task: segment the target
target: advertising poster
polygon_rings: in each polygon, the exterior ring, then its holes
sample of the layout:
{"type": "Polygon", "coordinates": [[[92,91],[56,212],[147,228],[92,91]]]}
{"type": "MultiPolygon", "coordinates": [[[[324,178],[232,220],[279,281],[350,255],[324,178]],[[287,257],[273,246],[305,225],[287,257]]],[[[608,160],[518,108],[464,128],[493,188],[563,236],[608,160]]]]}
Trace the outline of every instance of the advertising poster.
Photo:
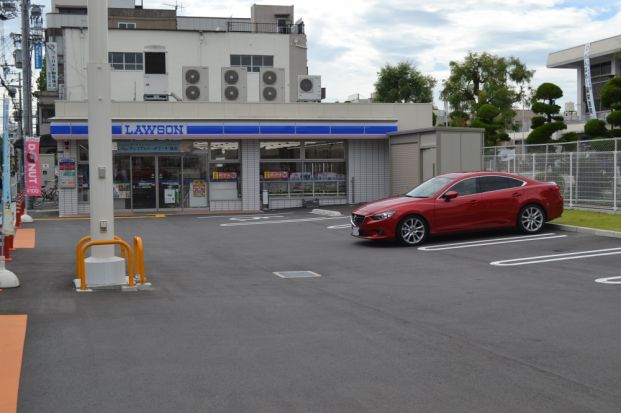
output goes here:
{"type": "Polygon", "coordinates": [[[176,189],[165,188],[164,193],[164,200],[165,204],[175,204],[176,202],[176,189]]]}
{"type": "Polygon", "coordinates": [[[31,196],[36,197],[41,196],[41,176],[39,150],[39,137],[33,137],[27,136],[25,139],[25,170],[26,192],[27,196],[31,196]]]}
{"type": "Polygon", "coordinates": [[[207,184],[205,180],[193,180],[190,185],[190,200],[189,198],[190,207],[207,207],[207,184]]]}
{"type": "Polygon", "coordinates": [[[62,189],[72,189],[76,187],[77,181],[76,164],[75,160],[71,159],[63,159],[59,161],[59,187],[62,189]]]}

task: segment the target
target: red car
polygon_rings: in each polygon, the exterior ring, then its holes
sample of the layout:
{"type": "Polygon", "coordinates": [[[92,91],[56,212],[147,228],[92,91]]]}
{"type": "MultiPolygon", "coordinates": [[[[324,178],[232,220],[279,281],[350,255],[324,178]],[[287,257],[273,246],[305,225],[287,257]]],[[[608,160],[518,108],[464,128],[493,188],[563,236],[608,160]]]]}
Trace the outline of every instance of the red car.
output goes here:
{"type": "Polygon", "coordinates": [[[425,241],[430,234],[436,234],[498,228],[517,228],[526,233],[532,234],[541,230],[545,222],[561,216],[563,209],[563,201],[558,184],[551,182],[541,182],[513,174],[494,172],[474,172],[472,173],[453,173],[435,177],[423,183],[404,195],[395,196],[365,204],[353,210],[351,218],[353,236],[375,240],[396,240],[406,245],[417,245],[425,241]]]}

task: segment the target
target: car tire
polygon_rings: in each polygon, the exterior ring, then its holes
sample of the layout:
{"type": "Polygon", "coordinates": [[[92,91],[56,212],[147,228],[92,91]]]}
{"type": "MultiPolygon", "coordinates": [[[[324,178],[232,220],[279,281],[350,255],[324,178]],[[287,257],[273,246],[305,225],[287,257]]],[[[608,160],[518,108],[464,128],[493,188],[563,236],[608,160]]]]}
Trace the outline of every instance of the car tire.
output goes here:
{"type": "Polygon", "coordinates": [[[546,221],[546,215],[545,211],[541,206],[534,204],[528,204],[521,209],[517,219],[517,226],[520,231],[527,234],[534,234],[542,230],[546,221]]]}
{"type": "Polygon", "coordinates": [[[403,218],[399,223],[396,230],[396,238],[402,245],[411,246],[419,245],[425,241],[429,232],[428,226],[425,220],[420,215],[410,215],[403,218]]]}

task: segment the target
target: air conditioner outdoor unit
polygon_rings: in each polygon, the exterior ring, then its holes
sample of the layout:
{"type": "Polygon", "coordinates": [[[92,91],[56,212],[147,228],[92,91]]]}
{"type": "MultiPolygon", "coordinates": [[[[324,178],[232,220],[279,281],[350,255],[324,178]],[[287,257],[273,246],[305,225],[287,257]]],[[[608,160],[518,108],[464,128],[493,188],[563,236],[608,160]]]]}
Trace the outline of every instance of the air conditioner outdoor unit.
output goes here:
{"type": "Polygon", "coordinates": [[[182,66],[182,96],[184,101],[209,101],[209,91],[208,87],[209,81],[209,76],[208,67],[200,67],[182,66]]]}
{"type": "Polygon", "coordinates": [[[223,102],[230,102],[243,103],[247,101],[247,68],[243,67],[224,67],[222,69],[221,94],[223,102]]]}
{"type": "Polygon", "coordinates": [[[285,103],[285,70],[281,68],[265,68],[261,67],[259,75],[260,95],[260,102],[275,103],[285,103]]]}
{"type": "Polygon", "coordinates": [[[298,75],[297,90],[298,88],[298,101],[321,101],[321,76],[311,75],[298,75]]]}

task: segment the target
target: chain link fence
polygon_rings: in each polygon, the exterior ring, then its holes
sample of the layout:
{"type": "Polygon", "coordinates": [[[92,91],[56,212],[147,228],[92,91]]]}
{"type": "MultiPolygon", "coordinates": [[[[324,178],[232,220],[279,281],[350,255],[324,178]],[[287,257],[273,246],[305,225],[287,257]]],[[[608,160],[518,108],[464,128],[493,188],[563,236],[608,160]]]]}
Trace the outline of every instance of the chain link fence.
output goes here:
{"type": "Polygon", "coordinates": [[[565,202],[565,206],[570,208],[577,207],[605,209],[616,211],[621,204],[620,198],[621,190],[621,139],[598,139],[598,140],[542,145],[521,145],[497,147],[484,147],[483,152],[483,165],[485,170],[508,172],[543,181],[553,181],[560,185],[565,202]]]}

